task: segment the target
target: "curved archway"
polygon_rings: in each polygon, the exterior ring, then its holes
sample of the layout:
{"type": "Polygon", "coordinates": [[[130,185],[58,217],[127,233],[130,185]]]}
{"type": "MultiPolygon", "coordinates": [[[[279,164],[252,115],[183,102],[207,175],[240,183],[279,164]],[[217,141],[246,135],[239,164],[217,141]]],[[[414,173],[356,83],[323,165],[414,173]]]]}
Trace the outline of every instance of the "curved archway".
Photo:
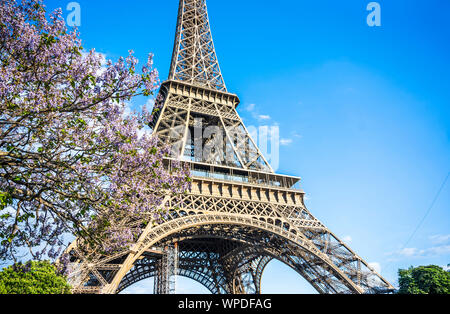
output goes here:
{"type": "MultiPolygon", "coordinates": [[[[158,269],[158,265],[155,258],[147,257],[138,261],[130,271],[122,280],[116,292],[119,293],[143,281],[150,279],[154,279],[157,275],[158,269]]],[[[176,273],[176,277],[194,281],[203,287],[208,292],[214,294],[221,293],[209,278],[212,277],[198,269],[193,269],[190,264],[192,261],[192,255],[186,254],[179,259],[180,266],[176,273]]]]}
{"type": "MultiPolygon", "coordinates": [[[[270,256],[262,256],[257,262],[257,274],[261,276],[259,279],[260,283],[259,293],[264,294],[313,294],[318,293],[310,284],[310,283],[301,276],[290,266],[270,256]]],[[[180,294],[218,294],[217,290],[211,289],[203,284],[202,276],[192,276],[192,273],[181,270],[176,277],[176,292],[180,294]]],[[[156,274],[152,271],[146,273],[145,277],[141,278],[140,281],[132,283],[128,286],[121,287],[117,292],[119,294],[145,294],[154,293],[154,278],[156,274]]]]}
{"type": "MultiPolygon", "coordinates": [[[[361,289],[335,266],[322,252],[314,250],[308,239],[302,235],[290,233],[281,226],[268,225],[255,218],[245,218],[243,222],[240,218],[232,215],[197,215],[177,218],[168,222],[145,233],[140,241],[141,245],[134,254],[130,254],[125,263],[128,267],[122,269],[122,273],[117,276],[111,287],[116,291],[120,286],[122,280],[131,269],[138,258],[144,255],[145,251],[162,241],[178,242],[188,239],[204,237],[211,237],[231,240],[238,243],[251,244],[259,243],[260,255],[270,255],[275,256],[298,271],[303,276],[321,293],[329,291],[336,293],[361,293],[361,289]],[[235,236],[239,234],[239,239],[235,236]]],[[[233,290],[228,286],[227,291],[233,290]]],[[[226,279],[230,281],[231,277],[226,279]]]]}
{"type": "MultiPolygon", "coordinates": [[[[148,269],[136,267],[152,248],[170,243],[181,243],[198,239],[211,239],[211,241],[227,241],[220,252],[216,252],[214,265],[216,269],[205,267],[198,270],[189,266],[190,276],[205,285],[213,293],[259,293],[262,270],[256,271],[257,266],[251,264],[258,258],[265,256],[276,258],[293,268],[301,275],[320,293],[363,293],[370,287],[369,276],[364,277],[361,271],[361,259],[341,244],[337,243],[344,249],[333,248],[333,254],[327,255],[330,246],[323,245],[315,236],[328,233],[315,233],[312,226],[303,227],[283,224],[272,224],[255,216],[247,216],[229,213],[198,213],[189,215],[172,217],[160,225],[147,227],[133,248],[99,260],[94,263],[83,263],[79,272],[82,281],[90,283],[84,285],[83,291],[107,293],[116,293],[122,289],[150,276],[148,269]],[[238,257],[227,261],[222,258],[238,248],[238,257]],[[239,252],[240,247],[252,247],[250,251],[239,252]],[[246,282],[254,281],[248,284],[240,279],[249,274],[246,282]],[[102,274],[97,270],[105,270],[102,274]]],[[[210,253],[214,250],[205,250],[210,253]]]]}

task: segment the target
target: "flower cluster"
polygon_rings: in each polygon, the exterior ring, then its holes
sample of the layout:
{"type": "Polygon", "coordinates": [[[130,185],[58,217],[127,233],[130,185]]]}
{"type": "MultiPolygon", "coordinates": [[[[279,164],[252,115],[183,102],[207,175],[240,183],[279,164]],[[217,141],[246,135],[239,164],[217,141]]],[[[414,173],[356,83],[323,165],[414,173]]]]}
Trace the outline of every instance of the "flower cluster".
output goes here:
{"type": "Polygon", "coordinates": [[[139,233],[142,225],[158,220],[164,195],[182,193],[189,188],[189,170],[181,166],[170,171],[164,167],[162,159],[168,154],[168,150],[159,148],[156,138],[142,131],[153,118],[146,110],[138,114],[125,114],[126,103],[138,95],[152,95],[158,86],[158,73],[153,67],[153,59],[151,54],[139,74],[136,69],[138,62],[131,50],[128,57],[103,63],[102,56],[94,51],[84,52],[77,30],[68,30],[59,10],[53,12],[47,21],[45,8],[40,0],[3,0],[0,9],[0,166],[0,259],[14,258],[20,248],[27,246],[35,259],[46,255],[53,259],[59,255],[65,232],[85,239],[89,246],[101,246],[101,251],[107,253],[126,247],[139,233]]]}

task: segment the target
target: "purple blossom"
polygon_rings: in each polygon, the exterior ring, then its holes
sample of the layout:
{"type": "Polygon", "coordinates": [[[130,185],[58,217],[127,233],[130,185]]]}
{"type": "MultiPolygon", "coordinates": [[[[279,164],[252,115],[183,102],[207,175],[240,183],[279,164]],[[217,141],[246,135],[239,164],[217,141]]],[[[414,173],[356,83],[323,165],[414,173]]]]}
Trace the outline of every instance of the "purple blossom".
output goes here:
{"type": "Polygon", "coordinates": [[[145,109],[140,113],[125,115],[126,103],[138,95],[151,96],[159,86],[158,73],[153,67],[153,55],[150,54],[140,74],[137,70],[138,61],[131,50],[126,58],[121,58],[115,63],[110,60],[104,62],[103,57],[94,50],[84,53],[77,29],[69,32],[59,10],[54,11],[48,20],[41,0],[3,0],[0,9],[0,164],[0,192],[12,201],[0,209],[0,259],[13,259],[20,247],[28,247],[35,260],[47,256],[54,259],[61,253],[61,247],[66,244],[63,234],[71,234],[81,237],[90,248],[97,248],[106,254],[127,248],[142,232],[138,222],[151,223],[161,221],[164,214],[160,207],[166,193],[179,194],[189,189],[189,170],[181,165],[170,172],[163,167],[162,159],[170,150],[166,147],[161,147],[155,138],[140,131],[153,120],[153,115],[161,108],[162,98],[156,98],[154,111],[150,113],[145,109]]]}

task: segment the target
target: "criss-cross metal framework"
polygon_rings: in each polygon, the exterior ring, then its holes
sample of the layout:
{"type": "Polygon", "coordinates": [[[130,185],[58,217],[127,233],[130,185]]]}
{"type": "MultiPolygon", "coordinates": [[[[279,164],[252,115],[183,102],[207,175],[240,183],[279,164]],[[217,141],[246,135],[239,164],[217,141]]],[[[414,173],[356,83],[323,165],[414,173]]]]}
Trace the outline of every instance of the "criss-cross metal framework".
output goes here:
{"type": "Polygon", "coordinates": [[[221,73],[214,46],[212,39],[206,4],[206,0],[200,1],[190,0],[192,1],[180,1],[176,35],[169,77],[170,80],[184,81],[194,85],[215,89],[222,91],[226,91],[226,87],[221,73]]]}
{"type": "Polygon", "coordinates": [[[69,279],[77,293],[118,293],[144,279],[155,277],[155,293],[173,293],[173,275],[184,276],[203,284],[212,294],[261,294],[261,278],[267,264],[275,259],[288,265],[304,278],[320,293],[384,293],[394,289],[391,285],[308,211],[304,203],[304,192],[297,187],[301,178],[275,174],[249,134],[236,110],[240,100],[237,96],[227,92],[217,60],[210,30],[205,0],[180,0],[176,37],[169,80],[162,84],[156,106],[160,108],[151,126],[161,145],[170,145],[173,155],[165,160],[165,165],[170,168],[174,160],[182,160],[190,166],[193,183],[189,192],[179,197],[165,197],[163,207],[171,209],[161,224],[147,226],[133,247],[109,256],[82,253],[75,242],[67,249],[71,256],[71,272],[69,279]]]}

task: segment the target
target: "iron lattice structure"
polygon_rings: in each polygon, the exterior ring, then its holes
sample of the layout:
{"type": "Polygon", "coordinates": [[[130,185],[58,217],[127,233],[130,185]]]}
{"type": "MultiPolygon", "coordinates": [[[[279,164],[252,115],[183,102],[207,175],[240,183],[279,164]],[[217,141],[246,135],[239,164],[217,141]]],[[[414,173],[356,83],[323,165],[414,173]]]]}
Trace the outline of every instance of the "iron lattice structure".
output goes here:
{"type": "Polygon", "coordinates": [[[93,254],[87,256],[78,250],[76,240],[68,249],[71,255],[71,273],[69,279],[77,293],[118,293],[144,279],[155,277],[155,293],[173,293],[173,279],[175,275],[188,277],[204,285],[212,294],[261,294],[261,278],[265,268],[271,260],[276,259],[291,267],[302,276],[320,293],[381,293],[393,290],[391,285],[308,211],[304,202],[304,192],[297,187],[300,178],[276,174],[272,169],[250,136],[236,110],[240,100],[237,96],[227,92],[214,49],[205,0],[180,0],[176,37],[169,79],[161,85],[157,106],[161,108],[151,127],[161,144],[172,146],[172,157],[164,161],[169,168],[174,160],[181,159],[190,165],[193,182],[191,190],[181,197],[166,197],[164,207],[179,209],[169,212],[163,223],[156,226],[148,225],[133,247],[108,257],[93,254]]]}

